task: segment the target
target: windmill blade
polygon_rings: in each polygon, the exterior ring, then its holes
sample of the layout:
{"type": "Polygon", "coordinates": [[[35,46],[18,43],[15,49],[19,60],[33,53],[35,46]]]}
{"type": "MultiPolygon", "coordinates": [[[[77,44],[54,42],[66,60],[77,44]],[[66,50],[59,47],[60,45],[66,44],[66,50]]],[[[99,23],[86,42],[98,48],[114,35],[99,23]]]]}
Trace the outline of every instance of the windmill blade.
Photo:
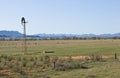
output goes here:
{"type": "Polygon", "coordinates": [[[25,18],[23,16],[21,19],[21,24],[27,23],[25,21],[25,18]]]}

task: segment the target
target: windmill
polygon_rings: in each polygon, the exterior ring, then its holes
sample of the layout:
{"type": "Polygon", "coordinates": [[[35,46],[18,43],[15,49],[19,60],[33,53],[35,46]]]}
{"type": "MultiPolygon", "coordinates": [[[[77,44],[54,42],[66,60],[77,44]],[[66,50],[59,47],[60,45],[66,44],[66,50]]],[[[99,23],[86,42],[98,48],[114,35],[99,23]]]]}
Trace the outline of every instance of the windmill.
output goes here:
{"type": "Polygon", "coordinates": [[[26,39],[26,23],[28,22],[26,22],[24,17],[21,18],[21,23],[24,29],[23,30],[23,34],[24,46],[24,51],[26,54],[27,50],[26,39]]]}

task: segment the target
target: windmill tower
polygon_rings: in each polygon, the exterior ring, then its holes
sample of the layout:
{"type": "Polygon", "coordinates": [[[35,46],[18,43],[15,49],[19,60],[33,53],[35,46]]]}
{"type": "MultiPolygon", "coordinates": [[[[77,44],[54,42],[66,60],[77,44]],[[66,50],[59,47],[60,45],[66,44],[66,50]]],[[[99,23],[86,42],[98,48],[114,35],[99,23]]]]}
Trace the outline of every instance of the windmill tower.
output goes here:
{"type": "Polygon", "coordinates": [[[21,23],[23,27],[23,35],[24,47],[24,55],[27,51],[27,47],[26,40],[26,23],[28,22],[26,22],[24,17],[21,18],[21,23]]]}

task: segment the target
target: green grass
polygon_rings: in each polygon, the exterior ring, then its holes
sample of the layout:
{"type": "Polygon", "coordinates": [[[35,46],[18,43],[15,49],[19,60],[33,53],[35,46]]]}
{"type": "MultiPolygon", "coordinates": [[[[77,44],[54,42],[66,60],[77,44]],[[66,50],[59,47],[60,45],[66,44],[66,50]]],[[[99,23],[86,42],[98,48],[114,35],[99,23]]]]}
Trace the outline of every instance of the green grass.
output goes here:
{"type": "MultiPolygon", "coordinates": [[[[110,39],[112,40],[48,40],[28,41],[27,43],[27,47],[28,53],[31,52],[35,53],[36,52],[50,51],[51,50],[55,52],[55,53],[49,55],[63,55],[61,56],[66,55],[88,55],[96,53],[100,53],[104,55],[112,55],[116,52],[119,53],[120,49],[120,40],[114,40],[110,39]]],[[[11,53],[9,54],[16,53],[22,53],[23,51],[23,44],[22,46],[23,42],[21,41],[0,41],[1,46],[0,47],[0,54],[7,54],[11,53]]]]}
{"type": "MultiPolygon", "coordinates": [[[[22,69],[26,72],[28,72],[27,75],[23,75],[28,77],[25,78],[119,78],[120,76],[119,71],[120,73],[120,64],[119,60],[120,56],[120,40],[116,40],[108,39],[106,40],[47,40],[29,41],[27,43],[27,55],[24,55],[23,47],[22,43],[24,42],[20,41],[0,41],[0,55],[6,56],[9,58],[7,59],[2,59],[2,62],[0,62],[0,71],[5,70],[9,70],[14,73],[14,75],[10,75],[11,77],[12,78],[22,78],[22,74],[21,76],[18,72],[14,72],[18,68],[10,68],[9,65],[6,65],[5,62],[8,63],[12,63],[16,65],[17,61],[19,63],[18,67],[25,61],[27,64],[27,66],[22,69]],[[96,54],[110,56],[112,57],[108,59],[103,59],[103,61],[99,61],[83,60],[84,61],[78,60],[78,61],[84,65],[89,67],[88,69],[84,69],[80,68],[67,70],[63,71],[57,71],[52,69],[54,68],[50,67],[45,67],[44,69],[44,65],[46,66],[43,62],[41,57],[44,57],[45,55],[49,55],[50,57],[59,56],[57,57],[62,56],[87,55],[94,55],[92,54],[96,54]],[[118,58],[118,59],[116,62],[114,59],[114,55],[116,51],[118,58]],[[45,51],[54,51],[54,53],[42,53],[45,51]],[[11,58],[9,57],[12,57],[12,61],[7,61],[11,59],[11,58]],[[33,64],[36,61],[37,65],[34,65],[33,64]],[[32,60],[29,60],[33,58],[34,58],[33,62],[32,60]],[[36,57],[37,59],[37,61],[35,59],[36,57]],[[33,73],[30,73],[31,72],[33,73]]],[[[8,76],[1,76],[2,74],[1,75],[0,73],[0,78],[11,78],[8,76]]]]}
{"type": "Polygon", "coordinates": [[[77,69],[70,71],[59,72],[59,75],[51,77],[54,78],[119,78],[120,76],[119,72],[120,72],[119,68],[120,70],[120,65],[119,67],[120,63],[120,62],[96,62],[88,64],[92,66],[90,69],[77,69]]]}

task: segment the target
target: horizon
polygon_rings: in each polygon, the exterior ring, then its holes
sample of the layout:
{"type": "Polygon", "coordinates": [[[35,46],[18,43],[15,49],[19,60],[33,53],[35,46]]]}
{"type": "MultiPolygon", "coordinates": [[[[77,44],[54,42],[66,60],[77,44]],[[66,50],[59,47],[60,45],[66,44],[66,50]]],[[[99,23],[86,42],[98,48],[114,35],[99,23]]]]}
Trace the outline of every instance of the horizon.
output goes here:
{"type": "Polygon", "coordinates": [[[52,33],[61,34],[61,33],[68,34],[99,34],[104,34],[108,33],[111,34],[115,33],[119,33],[120,25],[120,13],[119,8],[120,10],[120,4],[119,6],[120,1],[118,0],[113,1],[113,0],[71,0],[35,0],[37,1],[30,0],[32,1],[28,0],[24,1],[25,0],[3,0],[5,1],[1,1],[0,6],[1,11],[0,13],[1,21],[0,25],[1,29],[0,30],[18,31],[22,33],[23,32],[23,28],[20,22],[22,17],[26,17],[25,18],[28,23],[26,25],[27,29],[27,33],[28,35],[31,34],[43,33],[54,34],[52,33]]]}
{"type": "MultiPolygon", "coordinates": [[[[65,34],[67,33],[40,33],[30,34],[26,34],[29,35],[34,35],[47,34],[45,35],[53,34],[57,35],[61,34],[66,35],[91,35],[89,34],[98,35],[111,34],[120,34],[120,32],[116,32],[118,33],[105,33],[99,34],[89,33],[81,34],[77,33],[79,34],[69,33],[65,34]]],[[[14,32],[19,32],[20,34],[24,34],[20,32],[15,30],[16,31],[12,30],[0,30],[0,32],[3,31],[4,31],[8,32],[6,31],[11,32],[13,31],[14,32]]]]}

